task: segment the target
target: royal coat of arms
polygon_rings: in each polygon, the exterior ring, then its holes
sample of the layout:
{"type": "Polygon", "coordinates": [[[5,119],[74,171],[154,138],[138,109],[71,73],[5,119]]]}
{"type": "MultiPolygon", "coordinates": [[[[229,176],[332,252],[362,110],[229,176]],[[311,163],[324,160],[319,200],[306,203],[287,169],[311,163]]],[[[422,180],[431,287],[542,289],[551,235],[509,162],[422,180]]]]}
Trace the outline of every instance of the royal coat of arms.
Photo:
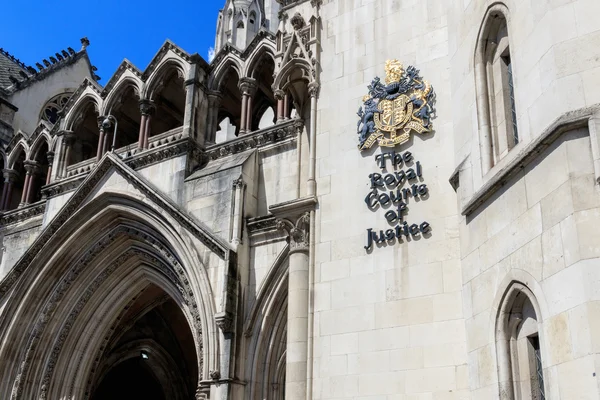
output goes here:
{"type": "Polygon", "coordinates": [[[359,147],[360,151],[368,149],[376,142],[381,146],[388,147],[394,147],[409,140],[412,131],[422,134],[433,130],[431,120],[434,113],[435,93],[432,86],[420,76],[420,71],[411,65],[405,70],[402,64],[397,60],[387,60],[385,67],[386,74],[385,85],[377,76],[368,87],[369,94],[362,99],[364,103],[357,113],[360,118],[358,123],[359,147]]]}

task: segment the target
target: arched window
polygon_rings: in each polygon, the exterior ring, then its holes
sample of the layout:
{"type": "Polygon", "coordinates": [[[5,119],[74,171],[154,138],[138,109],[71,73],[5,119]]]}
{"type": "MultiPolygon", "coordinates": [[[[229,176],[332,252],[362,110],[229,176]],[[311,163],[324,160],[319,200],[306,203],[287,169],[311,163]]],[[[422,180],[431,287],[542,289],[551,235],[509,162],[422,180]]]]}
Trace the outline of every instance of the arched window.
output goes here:
{"type": "Polygon", "coordinates": [[[505,6],[497,4],[489,9],[481,29],[477,48],[475,64],[477,80],[477,102],[482,151],[483,169],[485,173],[519,143],[519,133],[517,121],[517,111],[515,97],[514,72],[514,65],[512,61],[507,20],[507,10],[505,6]]]}
{"type": "Polygon", "coordinates": [[[40,115],[40,119],[55,124],[59,117],[59,111],[63,109],[72,94],[71,92],[66,92],[53,97],[43,106],[40,115]]]}
{"type": "Polygon", "coordinates": [[[248,24],[249,30],[253,32],[256,32],[257,23],[256,18],[257,20],[257,15],[255,11],[251,11],[249,15],[248,24]]]}
{"type": "Polygon", "coordinates": [[[533,293],[524,285],[514,281],[508,289],[505,294],[498,312],[496,327],[496,340],[500,393],[506,393],[506,398],[516,400],[524,399],[546,400],[546,394],[543,369],[539,307],[533,293]]]}

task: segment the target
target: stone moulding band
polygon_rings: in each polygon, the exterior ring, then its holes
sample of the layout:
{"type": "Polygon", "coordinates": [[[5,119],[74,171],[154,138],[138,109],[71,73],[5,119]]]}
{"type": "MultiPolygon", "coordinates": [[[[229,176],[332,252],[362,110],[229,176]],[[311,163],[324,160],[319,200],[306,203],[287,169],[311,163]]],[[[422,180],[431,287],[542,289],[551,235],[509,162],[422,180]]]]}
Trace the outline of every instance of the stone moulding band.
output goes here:
{"type": "MultiPolygon", "coordinates": [[[[506,184],[510,179],[534,160],[546,149],[564,133],[578,128],[587,127],[592,116],[600,111],[600,106],[596,106],[584,108],[569,112],[559,117],[537,138],[533,141],[516,156],[511,162],[501,169],[475,193],[463,208],[461,212],[462,216],[468,216],[475,211],[500,188],[506,184]]],[[[460,171],[456,170],[450,178],[450,182],[454,187],[460,184],[458,175],[460,171]]]]}
{"type": "Polygon", "coordinates": [[[297,129],[302,128],[304,123],[301,119],[294,119],[262,130],[256,131],[250,134],[244,135],[230,141],[207,147],[204,153],[209,160],[214,160],[251,149],[257,148],[259,149],[270,145],[284,143],[297,139],[297,129]]]}
{"type": "Polygon", "coordinates": [[[46,201],[43,200],[32,204],[9,212],[7,212],[0,216],[0,228],[9,225],[24,221],[31,218],[44,214],[46,207],[46,201]]]}

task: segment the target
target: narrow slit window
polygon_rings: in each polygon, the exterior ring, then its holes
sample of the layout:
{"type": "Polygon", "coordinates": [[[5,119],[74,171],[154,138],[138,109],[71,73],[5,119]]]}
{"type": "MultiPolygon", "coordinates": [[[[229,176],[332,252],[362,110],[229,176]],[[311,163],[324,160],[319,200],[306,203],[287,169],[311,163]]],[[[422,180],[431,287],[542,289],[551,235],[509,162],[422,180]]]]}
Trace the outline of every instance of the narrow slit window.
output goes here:
{"type": "Polygon", "coordinates": [[[510,113],[513,131],[513,145],[519,144],[519,138],[517,122],[517,118],[515,101],[514,86],[512,66],[510,55],[503,58],[506,66],[509,93],[510,103],[510,113]]]}

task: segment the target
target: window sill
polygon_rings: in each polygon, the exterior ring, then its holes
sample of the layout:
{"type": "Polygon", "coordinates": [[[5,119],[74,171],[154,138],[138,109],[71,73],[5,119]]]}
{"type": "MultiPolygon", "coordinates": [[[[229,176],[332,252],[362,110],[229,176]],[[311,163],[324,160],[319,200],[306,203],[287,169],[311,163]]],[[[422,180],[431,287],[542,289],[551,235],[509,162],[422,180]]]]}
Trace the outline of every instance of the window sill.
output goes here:
{"type": "Polygon", "coordinates": [[[553,122],[550,126],[543,131],[541,135],[520,150],[514,158],[502,162],[493,167],[484,177],[486,180],[484,184],[471,198],[465,205],[460,213],[464,216],[468,216],[478,209],[479,207],[511,178],[533,161],[537,156],[547,148],[564,133],[576,129],[588,126],[590,118],[596,113],[600,111],[600,106],[593,106],[569,112],[564,114],[553,122]]]}

